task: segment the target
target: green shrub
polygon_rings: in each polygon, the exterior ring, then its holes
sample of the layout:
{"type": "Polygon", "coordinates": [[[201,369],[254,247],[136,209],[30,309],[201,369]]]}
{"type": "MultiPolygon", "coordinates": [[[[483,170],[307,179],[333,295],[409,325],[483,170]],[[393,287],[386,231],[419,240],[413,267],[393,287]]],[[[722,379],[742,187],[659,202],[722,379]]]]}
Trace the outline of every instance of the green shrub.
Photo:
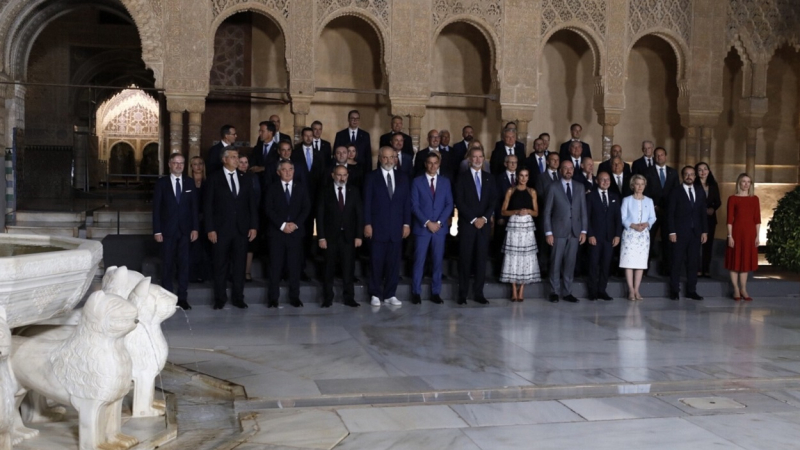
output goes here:
{"type": "Polygon", "coordinates": [[[773,265],[783,268],[796,273],[800,273],[800,185],[793,190],[789,192],[779,201],[777,206],[774,210],[773,218],[768,222],[766,256],[767,260],[773,265]]]}

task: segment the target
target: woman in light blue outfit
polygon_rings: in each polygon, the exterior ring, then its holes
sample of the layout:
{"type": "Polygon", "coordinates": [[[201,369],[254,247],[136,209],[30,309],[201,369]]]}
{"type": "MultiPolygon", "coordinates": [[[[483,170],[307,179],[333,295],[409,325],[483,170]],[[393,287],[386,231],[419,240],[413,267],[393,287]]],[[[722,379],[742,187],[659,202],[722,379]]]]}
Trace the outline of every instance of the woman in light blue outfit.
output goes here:
{"type": "Polygon", "coordinates": [[[649,256],[650,238],[649,230],[656,221],[656,217],[653,200],[643,195],[647,181],[644,176],[637,174],[631,178],[630,184],[633,194],[623,199],[621,209],[622,223],[624,227],[621,242],[620,267],[625,269],[629,295],[629,300],[642,300],[639,290],[643,274],[643,269],[647,269],[649,256]]]}

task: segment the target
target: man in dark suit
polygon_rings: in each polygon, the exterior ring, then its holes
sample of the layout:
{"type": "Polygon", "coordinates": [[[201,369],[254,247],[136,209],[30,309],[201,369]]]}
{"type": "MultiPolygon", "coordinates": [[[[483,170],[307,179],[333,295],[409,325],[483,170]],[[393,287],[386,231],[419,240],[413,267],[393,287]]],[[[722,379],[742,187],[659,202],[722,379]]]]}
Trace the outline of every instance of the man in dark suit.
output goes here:
{"type": "Polygon", "coordinates": [[[277,145],[277,158],[268,164],[265,170],[265,174],[266,183],[262,185],[262,189],[265,193],[268,188],[280,179],[279,170],[279,164],[284,161],[291,161],[296,164],[294,167],[294,174],[293,178],[296,182],[305,184],[307,186],[309,185],[308,178],[310,175],[305,164],[302,164],[294,160],[300,156],[294,152],[290,143],[283,141],[277,145]]]}
{"type": "Polygon", "coordinates": [[[290,135],[280,132],[281,126],[281,118],[277,115],[271,115],[269,119],[275,126],[275,133],[273,139],[273,143],[277,144],[281,142],[288,142],[289,144],[293,144],[293,133],[290,135]]]}
{"type": "Polygon", "coordinates": [[[343,146],[335,148],[335,162],[333,168],[327,171],[331,173],[331,178],[328,178],[325,184],[332,184],[335,179],[333,176],[333,170],[335,167],[342,166],[346,168],[348,173],[347,182],[347,186],[357,188],[359,196],[360,196],[363,189],[363,172],[356,166],[350,165],[347,163],[348,157],[348,150],[343,146]]]}
{"type": "Polygon", "coordinates": [[[231,125],[223,125],[220,130],[220,141],[212,146],[208,152],[205,161],[207,177],[219,170],[223,168],[222,157],[225,149],[230,146],[233,145],[237,138],[236,129],[231,125]]]}
{"type": "Polygon", "coordinates": [[[570,147],[573,142],[579,142],[581,145],[581,149],[578,154],[582,157],[592,157],[590,146],[581,140],[582,126],[579,124],[575,123],[570,126],[571,139],[561,144],[559,154],[562,161],[566,160],[572,155],[570,147]]]}
{"type": "MultiPolygon", "coordinates": [[[[303,257],[303,235],[313,232],[304,227],[311,208],[311,204],[305,183],[293,181],[294,163],[288,159],[279,163],[279,182],[273,183],[265,194],[265,212],[268,222],[269,257],[270,261],[268,299],[268,308],[277,307],[280,290],[280,280],[286,266],[289,282],[289,294],[290,304],[295,307],[303,307],[300,297],[300,276],[303,257]]],[[[280,145],[290,145],[284,141],[280,145]]]]}
{"type": "Polygon", "coordinates": [[[533,141],[533,150],[526,160],[525,159],[524,167],[528,169],[530,175],[529,178],[528,187],[535,188],[538,176],[546,171],[547,167],[547,157],[548,153],[546,151],[544,139],[538,138],[533,141]]]}
{"type": "Polygon", "coordinates": [[[452,176],[448,171],[452,165],[451,160],[451,155],[448,153],[446,154],[441,151],[440,144],[440,135],[439,131],[434,129],[429,131],[427,138],[428,146],[425,148],[418,151],[414,158],[414,170],[413,172],[414,178],[421,176],[426,172],[426,165],[427,157],[429,154],[434,152],[439,154],[440,158],[439,175],[441,175],[449,178],[452,176]],[[447,165],[448,169],[442,167],[447,165]]]}
{"type": "Polygon", "coordinates": [[[621,214],[621,198],[617,193],[609,189],[611,184],[610,175],[603,171],[597,175],[598,188],[587,194],[586,199],[588,221],[589,265],[588,300],[593,301],[598,298],[608,301],[613,299],[607,292],[607,286],[611,265],[613,249],[619,245],[622,231],[621,214]]]}
{"type": "Polygon", "coordinates": [[[497,142],[490,158],[490,167],[491,173],[495,175],[501,173],[505,170],[504,164],[506,155],[516,155],[518,161],[522,161],[525,157],[525,148],[523,144],[516,141],[516,131],[512,129],[506,129],[503,133],[503,140],[497,142]]]}
{"type": "Polygon", "coordinates": [[[313,147],[313,131],[309,126],[302,130],[301,135],[302,141],[295,146],[291,157],[292,161],[305,166],[306,168],[305,173],[309,176],[304,180],[312,201],[312,209],[314,208],[313,201],[320,185],[325,181],[325,168],[324,157],[319,151],[315,151],[313,147]]]}
{"type": "Polygon", "coordinates": [[[454,202],[449,178],[439,175],[440,167],[440,154],[434,151],[427,154],[425,164],[427,172],[413,180],[411,190],[411,203],[413,218],[412,231],[415,237],[415,244],[412,291],[412,303],[417,304],[421,303],[421,286],[426,258],[430,249],[431,255],[432,277],[431,293],[433,303],[441,304],[442,268],[445,246],[445,240],[448,233],[448,222],[453,211],[454,202]]]}
{"type": "Polygon", "coordinates": [[[249,158],[250,166],[249,172],[256,174],[264,190],[269,186],[265,185],[270,177],[268,172],[266,172],[267,167],[278,159],[278,146],[274,144],[273,139],[275,131],[275,127],[273,123],[269,121],[262,121],[259,125],[259,129],[258,133],[259,139],[253,148],[249,158]]]}
{"type": "Polygon", "coordinates": [[[334,144],[334,148],[342,145],[346,146],[352,144],[356,146],[357,152],[356,160],[360,166],[365,175],[372,171],[372,154],[371,139],[369,133],[359,128],[361,118],[360,113],[356,110],[351,110],[348,114],[348,127],[336,133],[334,144]]]}
{"type": "Polygon", "coordinates": [[[547,156],[546,161],[547,165],[544,173],[537,177],[535,188],[537,195],[537,202],[539,214],[534,220],[536,227],[535,234],[537,241],[539,264],[543,275],[549,272],[549,264],[552,247],[546,244],[545,234],[542,222],[547,191],[550,186],[561,179],[559,172],[560,160],[558,153],[554,152],[550,152],[547,156]]]}
{"type": "Polygon", "coordinates": [[[609,189],[617,193],[622,198],[632,194],[632,191],[630,187],[630,181],[632,176],[630,172],[625,173],[624,168],[624,163],[620,157],[614,157],[607,162],[610,162],[610,171],[600,170],[609,173],[611,185],[609,189]]]}
{"type": "Polygon", "coordinates": [[[395,169],[396,153],[391,147],[381,147],[379,154],[379,168],[369,173],[365,181],[364,208],[365,238],[372,240],[371,249],[371,273],[369,287],[372,306],[380,306],[382,298],[386,304],[397,306],[402,304],[395,296],[398,283],[403,239],[409,237],[411,220],[410,183],[407,177],[399,175],[395,169]]]}
{"type": "Polygon", "coordinates": [[[645,174],[647,184],[644,194],[652,199],[656,210],[657,220],[650,230],[651,244],[651,254],[655,247],[654,243],[656,234],[660,231],[661,244],[660,249],[661,262],[660,266],[661,275],[668,276],[671,269],[671,258],[672,246],[668,244],[667,233],[664,231],[667,223],[667,211],[671,191],[679,184],[677,171],[673,168],[666,165],[667,155],[666,149],[659,147],[654,150],[654,158],[655,164],[645,174]]]}
{"type": "Polygon", "coordinates": [[[670,299],[679,300],[679,289],[681,267],[686,264],[686,297],[699,301],[704,299],[696,292],[697,275],[701,245],[706,242],[708,230],[708,223],[706,211],[706,195],[704,189],[695,189],[695,169],[691,166],[685,166],[681,172],[683,183],[671,191],[668,204],[667,223],[669,239],[673,246],[672,263],[670,278],[670,299]]]}
{"type": "Polygon", "coordinates": [[[592,191],[596,187],[596,182],[594,172],[594,163],[592,158],[588,157],[582,157],[580,167],[576,169],[572,179],[584,185],[585,193],[592,191]]]}
{"type": "Polygon", "coordinates": [[[470,143],[474,138],[474,129],[469,125],[467,125],[462,128],[462,140],[453,146],[453,158],[455,169],[454,175],[459,173],[459,166],[466,156],[470,143]]]}
{"type": "Polygon", "coordinates": [[[232,289],[231,298],[233,306],[240,308],[247,308],[244,298],[244,289],[247,243],[256,238],[258,227],[258,193],[255,186],[253,175],[237,171],[238,161],[238,151],[227,149],[223,155],[224,168],[208,177],[204,195],[204,219],[209,241],[213,244],[214,288],[214,309],[222,309],[227,300],[226,283],[229,273],[232,279],[232,289]]]}
{"type": "Polygon", "coordinates": [[[607,161],[603,161],[598,168],[598,174],[600,171],[604,171],[610,174],[613,171],[611,166],[613,158],[620,158],[623,162],[623,173],[628,175],[629,177],[632,175],[631,170],[631,166],[627,163],[622,160],[622,147],[616,144],[611,146],[610,153],[610,157],[607,161]]]}
{"type": "Polygon", "coordinates": [[[550,261],[549,274],[551,289],[549,300],[554,303],[559,301],[559,291],[565,301],[576,303],[578,299],[571,294],[571,290],[578,248],[585,242],[588,225],[588,219],[586,207],[586,198],[582,191],[583,186],[573,180],[573,164],[571,160],[561,161],[560,170],[561,180],[550,185],[547,190],[542,222],[545,233],[547,244],[552,247],[552,253],[550,261]]]}
{"type": "Polygon", "coordinates": [[[493,254],[500,266],[502,265],[501,251],[502,245],[505,240],[506,230],[506,218],[502,216],[501,212],[506,193],[509,188],[516,185],[516,181],[518,169],[518,158],[514,155],[507,155],[505,158],[505,166],[506,170],[501,173],[495,175],[497,190],[497,197],[494,215],[494,230],[492,242],[493,254]]]}
{"type": "Polygon", "coordinates": [[[330,142],[322,139],[323,125],[320,121],[316,120],[312,122],[311,126],[313,133],[313,140],[312,145],[315,150],[320,152],[323,158],[324,164],[327,167],[334,166],[335,154],[330,142]]]}
{"type": "Polygon", "coordinates": [[[414,156],[413,152],[410,154],[403,151],[404,140],[403,136],[399,134],[395,134],[390,141],[390,145],[395,151],[397,158],[395,169],[397,172],[407,177],[409,181],[413,179],[414,171],[414,156]]]}
{"type": "Polygon", "coordinates": [[[476,302],[482,304],[489,304],[483,293],[485,281],[486,263],[488,259],[488,247],[490,242],[491,228],[489,221],[496,205],[497,197],[496,184],[491,174],[483,172],[485,158],[482,148],[472,148],[468,157],[470,164],[468,171],[460,175],[457,184],[455,194],[455,202],[458,208],[459,252],[459,283],[458,304],[465,304],[468,292],[470,275],[474,269],[473,295],[476,302]]]}
{"type": "Polygon", "coordinates": [[[440,138],[439,151],[441,158],[439,173],[449,179],[452,185],[455,179],[461,159],[457,159],[458,157],[455,152],[454,148],[450,145],[451,135],[448,130],[440,130],[439,133],[440,138]]]}
{"type": "Polygon", "coordinates": [[[391,141],[393,136],[399,134],[403,137],[403,145],[401,151],[405,153],[413,156],[414,152],[412,144],[412,137],[402,131],[403,127],[403,118],[397,114],[391,118],[391,131],[380,136],[379,143],[379,147],[392,146],[392,142],[391,141]]]}
{"type": "Polygon", "coordinates": [[[654,166],[654,145],[652,141],[646,140],[642,144],[642,157],[634,161],[631,167],[632,174],[639,174],[646,175],[649,169],[654,166]]]}
{"type": "Polygon", "coordinates": [[[327,184],[320,193],[317,211],[317,224],[318,246],[325,251],[325,269],[323,281],[323,308],[330,307],[334,299],[333,285],[335,270],[340,267],[342,272],[344,305],[352,307],[360,306],[354,299],[354,274],[356,249],[362,245],[363,233],[363,213],[361,195],[358,189],[348,183],[349,174],[345,165],[338,165],[333,168],[332,183],[327,184]]]}
{"type": "Polygon", "coordinates": [[[173,292],[173,274],[176,261],[178,269],[178,306],[185,310],[191,309],[187,297],[189,273],[189,244],[198,238],[198,207],[192,179],[183,175],[185,159],[180,153],[173,153],[169,160],[170,175],[159,179],[155,185],[154,191],[152,220],[155,240],[161,244],[162,270],[161,284],[167,290],[173,292]]]}

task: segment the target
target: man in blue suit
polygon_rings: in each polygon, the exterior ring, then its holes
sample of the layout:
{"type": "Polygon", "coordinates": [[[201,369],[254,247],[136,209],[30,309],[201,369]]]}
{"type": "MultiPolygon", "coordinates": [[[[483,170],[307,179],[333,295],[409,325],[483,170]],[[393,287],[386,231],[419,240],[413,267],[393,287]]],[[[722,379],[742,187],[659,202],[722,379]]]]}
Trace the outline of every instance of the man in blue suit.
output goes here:
{"type": "Polygon", "coordinates": [[[598,187],[586,194],[586,201],[588,220],[588,227],[587,234],[589,246],[589,278],[588,289],[590,302],[599,298],[607,301],[614,300],[607,292],[607,285],[613,253],[613,249],[619,245],[622,231],[621,212],[621,198],[618,193],[610,189],[611,183],[611,178],[609,174],[603,171],[596,176],[598,187]]]}
{"type": "Polygon", "coordinates": [[[667,226],[670,242],[673,247],[672,258],[672,266],[670,274],[670,299],[679,300],[680,268],[686,263],[686,297],[699,301],[704,299],[696,291],[698,263],[701,245],[707,241],[708,223],[706,213],[706,195],[704,189],[694,189],[695,171],[692,166],[685,166],[681,172],[682,184],[672,189],[668,203],[667,226]]]}
{"type": "Polygon", "coordinates": [[[450,183],[447,177],[439,175],[441,160],[440,154],[434,151],[427,154],[425,162],[426,172],[413,180],[411,190],[411,202],[413,217],[413,231],[415,238],[415,255],[413,271],[412,303],[417,304],[421,303],[421,285],[426,257],[430,248],[432,255],[432,280],[431,293],[433,302],[439,304],[443,303],[440,296],[441,290],[442,268],[448,220],[453,211],[453,197],[450,183]]]}
{"type": "Polygon", "coordinates": [[[170,175],[159,179],[155,186],[152,213],[154,237],[156,241],[161,243],[162,269],[161,283],[164,288],[172,292],[174,267],[176,262],[178,267],[178,306],[185,310],[191,309],[187,299],[187,295],[189,272],[189,244],[197,239],[199,227],[198,218],[198,207],[195,193],[193,193],[194,181],[183,175],[185,159],[180,153],[173,153],[169,160],[170,175]]]}
{"type": "Polygon", "coordinates": [[[410,183],[407,177],[398,173],[395,169],[396,153],[391,147],[381,147],[379,154],[379,168],[369,173],[365,181],[364,202],[364,237],[372,240],[371,251],[371,272],[369,288],[372,306],[380,306],[382,298],[385,303],[396,306],[402,305],[395,295],[399,279],[399,272],[403,241],[410,233],[411,214],[410,183]]]}

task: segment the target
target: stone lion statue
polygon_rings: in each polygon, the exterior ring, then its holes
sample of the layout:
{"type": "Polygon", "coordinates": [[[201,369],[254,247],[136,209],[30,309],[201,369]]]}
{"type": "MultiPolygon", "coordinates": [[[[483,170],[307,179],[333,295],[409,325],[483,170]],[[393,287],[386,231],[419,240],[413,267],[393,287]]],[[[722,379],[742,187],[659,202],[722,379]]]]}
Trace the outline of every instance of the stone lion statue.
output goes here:
{"type": "Polygon", "coordinates": [[[11,332],[6,321],[7,319],[5,309],[0,306],[0,450],[11,450],[14,424],[14,420],[16,415],[14,410],[15,402],[16,383],[9,366],[9,358],[12,346],[11,332]]]}

